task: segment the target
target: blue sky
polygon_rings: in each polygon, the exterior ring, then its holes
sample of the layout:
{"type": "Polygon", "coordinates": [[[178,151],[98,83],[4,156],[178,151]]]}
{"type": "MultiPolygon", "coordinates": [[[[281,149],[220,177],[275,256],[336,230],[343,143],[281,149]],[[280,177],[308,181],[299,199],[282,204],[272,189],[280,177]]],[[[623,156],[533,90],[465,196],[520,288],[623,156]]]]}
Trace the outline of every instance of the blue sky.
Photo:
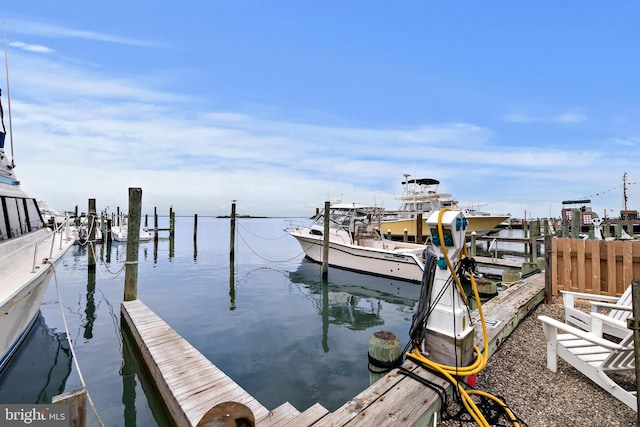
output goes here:
{"type": "MultiPolygon", "coordinates": [[[[483,209],[516,217],[559,215],[562,200],[589,197],[597,214],[617,215],[622,206],[622,176],[628,174],[629,208],[640,209],[640,58],[640,32],[637,25],[640,3],[632,1],[606,2],[469,2],[295,1],[127,2],[117,1],[26,1],[0,5],[0,16],[6,27],[16,171],[26,191],[57,209],[86,208],[88,198],[96,198],[99,208],[126,209],[129,187],[143,188],[143,210],[166,212],[171,205],[179,215],[226,215],[234,198],[241,214],[309,217],[327,198],[397,207],[403,173],[441,180],[440,190],[451,193],[463,205],[486,204],[483,209]]],[[[3,89],[6,127],[7,95],[3,89]]]]}

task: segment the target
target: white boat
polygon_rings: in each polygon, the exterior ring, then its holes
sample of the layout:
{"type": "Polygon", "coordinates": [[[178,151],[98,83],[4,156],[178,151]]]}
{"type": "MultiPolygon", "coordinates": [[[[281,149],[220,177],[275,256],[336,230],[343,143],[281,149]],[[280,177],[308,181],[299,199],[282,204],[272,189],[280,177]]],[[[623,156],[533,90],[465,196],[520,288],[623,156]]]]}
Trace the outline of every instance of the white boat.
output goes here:
{"type": "Polygon", "coordinates": [[[29,332],[38,314],[43,297],[54,271],[54,264],[68,249],[73,242],[69,239],[65,239],[60,229],[52,230],[46,227],[35,199],[28,197],[20,188],[20,184],[15,175],[13,159],[9,160],[4,148],[6,135],[0,102],[0,121],[2,125],[0,132],[0,355],[0,370],[2,370],[29,332]]]}
{"type": "MultiPolygon", "coordinates": [[[[378,221],[384,208],[364,205],[335,203],[330,206],[329,215],[329,238],[328,265],[363,273],[420,283],[423,274],[425,245],[392,241],[385,238],[378,230],[378,221]]],[[[290,222],[286,231],[297,240],[308,258],[315,262],[322,263],[323,259],[324,210],[322,209],[310,225],[298,225],[290,222]]]]}
{"type": "MultiPolygon", "coordinates": [[[[74,219],[70,221],[70,225],[68,231],[70,238],[73,239],[76,244],[85,245],[90,241],[91,231],[91,224],[89,224],[88,217],[82,216],[78,221],[74,223],[74,219]]],[[[93,225],[94,229],[93,231],[94,235],[92,241],[102,241],[102,232],[99,225],[99,221],[95,221],[93,225]]]]}
{"type": "Polygon", "coordinates": [[[387,211],[381,225],[382,232],[398,238],[404,236],[405,229],[408,237],[414,238],[419,233],[417,221],[418,214],[422,215],[421,233],[422,242],[429,233],[426,222],[432,212],[445,208],[463,211],[468,221],[467,236],[475,231],[478,236],[488,233],[510,218],[510,215],[495,215],[480,211],[477,207],[461,208],[456,200],[448,193],[438,192],[439,181],[431,178],[409,179],[410,175],[405,173],[403,183],[403,192],[399,198],[400,202],[399,210],[387,211]]]}
{"type": "MultiPolygon", "coordinates": [[[[128,234],[128,219],[127,215],[121,215],[117,219],[117,225],[111,226],[111,235],[113,240],[121,242],[126,242],[128,234]]],[[[145,227],[141,227],[139,234],[139,241],[143,242],[146,241],[152,240],[154,237],[153,233],[149,229],[145,227]]]]}

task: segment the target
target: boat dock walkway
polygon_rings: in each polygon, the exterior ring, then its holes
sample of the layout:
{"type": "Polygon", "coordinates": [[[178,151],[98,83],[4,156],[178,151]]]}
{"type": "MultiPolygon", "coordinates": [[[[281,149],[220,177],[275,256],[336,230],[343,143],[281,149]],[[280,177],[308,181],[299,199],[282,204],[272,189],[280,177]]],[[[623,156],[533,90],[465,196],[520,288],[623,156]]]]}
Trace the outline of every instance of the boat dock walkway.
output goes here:
{"type": "MultiPolygon", "coordinates": [[[[122,302],[121,311],[123,320],[132,334],[149,372],[167,409],[178,426],[196,426],[208,410],[221,403],[233,401],[245,405],[253,412],[256,426],[369,426],[426,425],[433,422],[434,414],[440,410],[440,396],[435,392],[396,368],[332,413],[318,403],[301,412],[287,402],[270,411],[207,359],[140,300],[122,302]]],[[[544,274],[538,273],[518,282],[483,305],[492,354],[525,316],[544,299],[544,274]]],[[[408,360],[402,366],[429,381],[440,385],[450,393],[451,385],[408,360]]],[[[480,324],[475,322],[476,346],[483,347],[483,336],[480,324]]],[[[478,314],[475,310],[471,315],[476,321],[478,314]]]]}

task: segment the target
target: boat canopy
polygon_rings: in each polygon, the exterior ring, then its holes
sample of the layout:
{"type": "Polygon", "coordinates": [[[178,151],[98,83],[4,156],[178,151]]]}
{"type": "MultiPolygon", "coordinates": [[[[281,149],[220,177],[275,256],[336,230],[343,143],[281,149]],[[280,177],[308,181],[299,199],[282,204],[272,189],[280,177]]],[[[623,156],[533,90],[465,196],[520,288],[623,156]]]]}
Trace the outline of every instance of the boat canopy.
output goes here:
{"type": "Polygon", "coordinates": [[[589,199],[582,199],[578,200],[570,200],[562,201],[563,206],[564,205],[569,204],[586,204],[591,203],[591,200],[589,199]]]}
{"type": "Polygon", "coordinates": [[[403,181],[402,184],[411,183],[409,184],[428,185],[438,185],[440,182],[438,180],[430,178],[424,178],[420,179],[412,179],[407,181],[403,181]]]}

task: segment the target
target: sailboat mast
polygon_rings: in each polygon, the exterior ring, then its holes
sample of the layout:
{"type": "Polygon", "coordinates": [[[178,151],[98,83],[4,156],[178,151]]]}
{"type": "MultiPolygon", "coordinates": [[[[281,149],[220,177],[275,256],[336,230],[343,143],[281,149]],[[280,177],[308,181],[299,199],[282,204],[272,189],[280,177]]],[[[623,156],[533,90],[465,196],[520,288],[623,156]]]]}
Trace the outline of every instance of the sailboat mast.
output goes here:
{"type": "Polygon", "coordinates": [[[3,31],[4,49],[5,57],[6,79],[7,101],[9,124],[9,130],[11,150],[11,164],[12,168],[15,168],[14,157],[14,148],[13,139],[12,122],[11,107],[9,81],[9,77],[8,58],[7,49],[6,32],[5,23],[3,20],[3,31]]]}

